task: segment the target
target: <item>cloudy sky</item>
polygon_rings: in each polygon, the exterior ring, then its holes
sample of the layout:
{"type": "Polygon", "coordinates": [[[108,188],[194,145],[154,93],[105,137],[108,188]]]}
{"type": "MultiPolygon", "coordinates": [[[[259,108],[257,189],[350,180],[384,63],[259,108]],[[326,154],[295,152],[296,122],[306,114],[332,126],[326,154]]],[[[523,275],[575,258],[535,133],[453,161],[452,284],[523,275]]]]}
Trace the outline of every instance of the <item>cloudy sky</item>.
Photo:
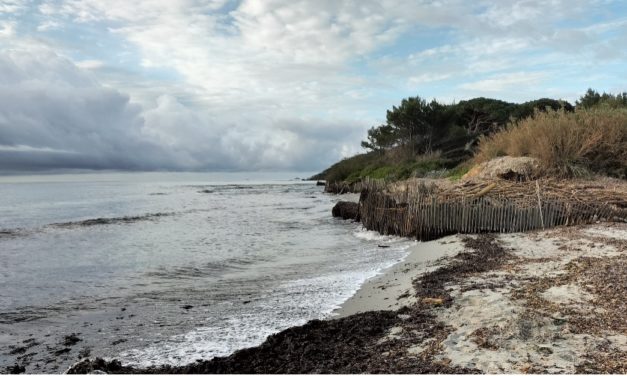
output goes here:
{"type": "Polygon", "coordinates": [[[350,1],[328,0],[0,0],[0,171],[37,171],[63,168],[139,170],[320,170],[339,159],[357,153],[368,128],[382,123],[386,110],[406,96],[418,95],[447,102],[483,96],[518,102],[541,97],[561,98],[573,101],[589,87],[602,91],[627,91],[627,2],[604,0],[479,1],[361,0],[350,1]]]}

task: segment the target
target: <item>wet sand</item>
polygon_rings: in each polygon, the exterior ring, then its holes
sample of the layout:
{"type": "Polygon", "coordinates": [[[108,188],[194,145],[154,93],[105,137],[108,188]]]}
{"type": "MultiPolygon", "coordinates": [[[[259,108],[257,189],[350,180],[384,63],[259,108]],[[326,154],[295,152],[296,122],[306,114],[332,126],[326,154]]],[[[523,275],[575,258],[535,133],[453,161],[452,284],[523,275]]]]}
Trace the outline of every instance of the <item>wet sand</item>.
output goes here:
{"type": "Polygon", "coordinates": [[[413,285],[413,281],[428,272],[433,271],[447,262],[447,257],[452,257],[465,249],[460,235],[453,235],[434,241],[421,243],[417,243],[409,249],[409,253],[405,259],[365,282],[355,294],[334,312],[333,318],[346,317],[356,313],[380,310],[396,310],[416,303],[416,291],[413,285]]]}

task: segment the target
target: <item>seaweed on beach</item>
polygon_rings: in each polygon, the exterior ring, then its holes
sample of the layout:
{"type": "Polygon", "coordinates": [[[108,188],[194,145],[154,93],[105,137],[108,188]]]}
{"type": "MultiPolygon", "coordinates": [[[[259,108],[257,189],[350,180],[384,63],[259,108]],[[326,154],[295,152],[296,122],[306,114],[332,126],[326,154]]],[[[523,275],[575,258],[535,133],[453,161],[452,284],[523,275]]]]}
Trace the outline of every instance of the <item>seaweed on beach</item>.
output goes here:
{"type": "MultiPolygon", "coordinates": [[[[468,373],[477,371],[455,367],[449,367],[446,362],[435,362],[426,357],[422,359],[407,356],[407,343],[403,340],[392,340],[383,342],[379,341],[390,329],[398,325],[412,325],[426,338],[432,338],[444,328],[435,322],[433,316],[418,311],[410,312],[404,309],[401,313],[390,311],[374,311],[362,313],[339,319],[325,321],[313,320],[302,326],[291,328],[271,336],[260,346],[236,351],[232,356],[215,358],[177,367],[167,365],[142,369],[122,365],[118,360],[107,361],[100,359],[80,361],[67,372],[73,374],[89,373],[95,370],[118,374],[137,373],[193,373],[197,374],[214,373],[270,373],[430,373],[468,373]],[[409,319],[399,317],[408,313],[409,319]]],[[[445,337],[446,333],[438,337],[445,337]]]]}
{"type": "MultiPolygon", "coordinates": [[[[585,239],[595,242],[591,247],[612,246],[619,255],[602,257],[582,256],[574,258],[564,265],[563,273],[552,276],[539,276],[528,279],[524,285],[512,291],[511,297],[522,302],[533,321],[548,317],[553,320],[553,324],[559,326],[564,333],[589,336],[591,339],[585,353],[575,367],[576,373],[601,373],[624,374],[627,370],[627,353],[621,345],[610,339],[614,336],[624,336],[627,332],[627,304],[624,298],[627,294],[627,241],[623,239],[585,235],[585,239]],[[568,303],[552,301],[543,294],[551,288],[566,285],[578,286],[587,294],[588,298],[572,301],[568,303]]],[[[581,240],[581,229],[563,229],[560,234],[572,239],[581,240]]]]}
{"type": "Polygon", "coordinates": [[[86,373],[96,370],[114,373],[329,373],[333,372],[350,373],[368,372],[367,366],[376,346],[376,340],[398,321],[397,314],[388,310],[378,312],[369,312],[341,319],[326,321],[314,320],[302,326],[291,328],[269,337],[261,346],[240,350],[228,357],[219,357],[206,361],[201,361],[180,367],[163,366],[140,369],[122,366],[119,361],[105,361],[98,359],[91,361],[84,361],[74,366],[68,373],[86,373]]]}
{"type": "Polygon", "coordinates": [[[487,271],[496,269],[513,257],[510,252],[501,246],[497,241],[494,235],[490,234],[482,234],[475,237],[466,236],[463,240],[466,250],[451,258],[450,263],[433,271],[414,281],[414,286],[416,290],[418,299],[424,302],[432,302],[436,299],[442,302],[443,306],[448,306],[452,303],[453,299],[445,288],[446,284],[464,279],[473,274],[482,273],[487,271]]]}

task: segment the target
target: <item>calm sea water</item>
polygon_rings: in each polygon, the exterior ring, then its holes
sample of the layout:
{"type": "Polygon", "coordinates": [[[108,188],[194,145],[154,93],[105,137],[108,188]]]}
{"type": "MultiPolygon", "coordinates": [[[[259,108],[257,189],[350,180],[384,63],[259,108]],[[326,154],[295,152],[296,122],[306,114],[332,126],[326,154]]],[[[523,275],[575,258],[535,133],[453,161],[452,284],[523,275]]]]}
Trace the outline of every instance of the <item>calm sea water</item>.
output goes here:
{"type": "Polygon", "coordinates": [[[366,280],[404,257],[411,242],[363,231],[358,224],[331,218],[330,211],[338,197],[327,195],[313,183],[294,180],[297,174],[196,174],[154,173],[150,174],[98,174],[0,178],[0,363],[0,367],[20,361],[28,365],[27,371],[59,371],[79,358],[79,349],[88,349],[92,356],[118,357],[135,364],[179,364],[229,354],[237,349],[259,344],[270,334],[315,318],[326,318],[366,280]],[[62,346],[63,336],[75,332],[82,341],[76,346],[62,346]],[[24,352],[12,354],[21,343],[36,343],[24,352]],[[383,249],[378,247],[382,242],[392,247],[383,249]],[[68,347],[61,355],[54,352],[68,347]]]}

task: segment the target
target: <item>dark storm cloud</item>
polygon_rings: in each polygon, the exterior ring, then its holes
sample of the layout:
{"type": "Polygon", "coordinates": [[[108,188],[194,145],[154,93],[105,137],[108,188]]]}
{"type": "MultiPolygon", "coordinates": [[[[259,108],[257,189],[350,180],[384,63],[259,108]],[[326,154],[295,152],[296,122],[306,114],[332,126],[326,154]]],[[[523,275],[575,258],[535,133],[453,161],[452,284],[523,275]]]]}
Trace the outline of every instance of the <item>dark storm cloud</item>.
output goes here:
{"type": "Polygon", "coordinates": [[[262,124],[229,122],[218,123],[210,113],[188,108],[171,96],[163,95],[157,99],[154,107],[147,109],[131,102],[127,95],[101,85],[86,72],[75,66],[72,62],[46,50],[0,54],[0,171],[40,170],[66,168],[88,169],[157,170],[250,170],[270,168],[310,170],[318,169],[337,158],[337,140],[355,137],[351,129],[321,124],[313,120],[270,120],[280,124],[269,131],[256,131],[262,124]]]}

